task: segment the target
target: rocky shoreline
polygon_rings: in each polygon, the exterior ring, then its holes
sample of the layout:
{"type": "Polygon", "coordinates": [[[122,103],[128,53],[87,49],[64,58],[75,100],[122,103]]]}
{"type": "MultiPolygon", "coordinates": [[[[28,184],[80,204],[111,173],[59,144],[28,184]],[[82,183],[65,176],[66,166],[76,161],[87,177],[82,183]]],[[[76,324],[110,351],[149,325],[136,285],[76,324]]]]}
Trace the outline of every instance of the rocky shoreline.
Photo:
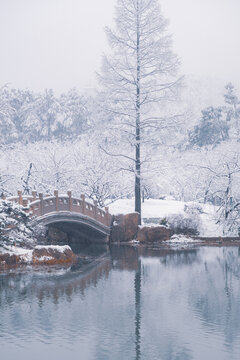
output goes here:
{"type": "Polygon", "coordinates": [[[28,249],[20,247],[13,246],[5,247],[2,251],[2,253],[0,249],[0,270],[7,270],[10,268],[27,265],[33,265],[31,266],[40,265],[71,265],[75,263],[77,259],[77,255],[72,252],[71,248],[67,245],[62,246],[54,245],[38,245],[32,249],[28,249]]]}
{"type": "MultiPolygon", "coordinates": [[[[177,234],[173,235],[168,227],[163,225],[147,224],[140,226],[138,224],[138,213],[130,213],[132,214],[114,216],[112,226],[110,240],[109,244],[128,245],[133,246],[152,246],[159,248],[185,249],[194,246],[240,246],[240,237],[208,237],[192,236],[177,234]]],[[[71,266],[77,262],[81,257],[73,252],[69,245],[36,245],[31,247],[21,244],[22,247],[13,245],[5,246],[0,249],[0,271],[2,271],[27,265],[36,266],[48,265],[71,266]]],[[[51,243],[51,237],[45,239],[45,242],[51,243]]],[[[54,239],[56,244],[63,239],[54,239]]]]}

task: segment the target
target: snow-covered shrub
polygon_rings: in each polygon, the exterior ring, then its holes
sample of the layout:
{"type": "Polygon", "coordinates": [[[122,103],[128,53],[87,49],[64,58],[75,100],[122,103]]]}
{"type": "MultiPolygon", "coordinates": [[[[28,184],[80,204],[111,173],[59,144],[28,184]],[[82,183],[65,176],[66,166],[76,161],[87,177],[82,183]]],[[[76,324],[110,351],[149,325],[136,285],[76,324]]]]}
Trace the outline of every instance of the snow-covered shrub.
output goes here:
{"type": "Polygon", "coordinates": [[[199,231],[201,223],[200,219],[198,215],[193,215],[173,214],[169,216],[168,215],[167,221],[169,225],[172,234],[197,235],[199,235],[199,231]]]}
{"type": "Polygon", "coordinates": [[[184,207],[184,212],[187,214],[191,215],[202,214],[203,212],[202,206],[200,204],[196,203],[191,203],[193,204],[185,204],[184,207]]]}
{"type": "Polygon", "coordinates": [[[5,200],[1,200],[0,203],[0,245],[2,246],[6,244],[22,243],[26,244],[27,243],[31,243],[34,241],[32,235],[32,230],[30,226],[30,221],[29,216],[24,210],[23,206],[16,204],[10,202],[5,200]]]}
{"type": "Polygon", "coordinates": [[[32,230],[34,236],[38,238],[46,238],[48,229],[47,228],[47,227],[41,224],[35,224],[33,229],[32,230]]]}
{"type": "Polygon", "coordinates": [[[169,226],[168,221],[166,217],[162,218],[161,217],[159,224],[164,226],[168,226],[168,224],[169,226]]]}

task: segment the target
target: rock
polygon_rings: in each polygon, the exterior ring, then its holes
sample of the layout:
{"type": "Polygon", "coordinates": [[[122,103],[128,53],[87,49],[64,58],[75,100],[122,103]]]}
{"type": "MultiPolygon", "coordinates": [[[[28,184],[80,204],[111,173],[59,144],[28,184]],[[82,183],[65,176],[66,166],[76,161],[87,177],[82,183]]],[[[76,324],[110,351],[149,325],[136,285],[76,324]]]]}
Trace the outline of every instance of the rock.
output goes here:
{"type": "Polygon", "coordinates": [[[66,264],[73,263],[76,261],[77,257],[72,251],[70,247],[68,246],[38,246],[33,250],[32,259],[32,263],[36,265],[47,265],[66,264]]]}
{"type": "Polygon", "coordinates": [[[135,237],[138,230],[139,213],[131,213],[130,214],[126,214],[124,217],[124,225],[125,237],[127,241],[131,241],[135,237]]]}
{"type": "Polygon", "coordinates": [[[68,245],[62,246],[52,245],[48,245],[44,246],[38,245],[33,249],[29,249],[12,246],[10,250],[7,252],[0,253],[0,270],[4,270],[24,265],[56,265],[73,264],[77,260],[77,256],[73,253],[71,249],[68,245]]]}
{"type": "Polygon", "coordinates": [[[16,266],[20,261],[20,257],[15,255],[12,255],[7,253],[1,254],[0,252],[0,270],[5,269],[16,266]]]}
{"type": "Polygon", "coordinates": [[[113,223],[110,241],[113,242],[126,242],[130,241],[135,238],[138,230],[138,221],[139,217],[138,213],[132,213],[124,215],[122,214],[114,216],[113,217],[113,223]]]}
{"type": "Polygon", "coordinates": [[[152,242],[168,240],[170,239],[170,229],[167,228],[163,226],[151,226],[153,227],[148,226],[144,226],[144,227],[139,228],[137,238],[138,241],[142,243],[143,242],[152,242]]]}

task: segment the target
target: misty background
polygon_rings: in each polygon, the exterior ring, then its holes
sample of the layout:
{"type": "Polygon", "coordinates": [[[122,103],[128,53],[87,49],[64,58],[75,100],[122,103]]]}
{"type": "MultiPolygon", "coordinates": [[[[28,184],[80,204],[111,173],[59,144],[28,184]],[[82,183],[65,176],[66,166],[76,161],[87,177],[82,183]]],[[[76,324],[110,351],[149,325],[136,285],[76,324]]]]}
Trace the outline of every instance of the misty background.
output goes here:
{"type": "MultiPolygon", "coordinates": [[[[114,9],[115,1],[111,0],[11,0],[0,0],[0,46],[1,50],[0,65],[0,74],[1,84],[8,83],[13,87],[27,88],[37,91],[41,91],[46,88],[52,88],[58,92],[63,92],[70,88],[75,87],[80,90],[93,89],[96,85],[96,78],[95,73],[100,68],[102,54],[108,50],[104,27],[113,25],[115,13],[114,9]]],[[[181,59],[181,72],[186,75],[190,74],[197,78],[208,78],[212,82],[226,83],[232,81],[237,87],[240,82],[240,49],[237,38],[240,31],[239,15],[240,11],[240,2],[236,0],[161,0],[161,5],[164,16],[170,20],[169,32],[173,34],[173,49],[181,59]]]]}

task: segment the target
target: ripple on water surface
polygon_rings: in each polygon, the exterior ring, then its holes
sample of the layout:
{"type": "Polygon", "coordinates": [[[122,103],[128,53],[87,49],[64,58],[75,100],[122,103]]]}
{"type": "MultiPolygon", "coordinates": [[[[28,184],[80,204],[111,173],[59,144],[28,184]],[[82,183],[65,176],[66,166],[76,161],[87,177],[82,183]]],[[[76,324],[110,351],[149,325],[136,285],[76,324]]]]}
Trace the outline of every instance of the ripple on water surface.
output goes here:
{"type": "Polygon", "coordinates": [[[142,248],[119,247],[111,249],[109,254],[86,272],[66,270],[49,273],[44,271],[40,273],[30,270],[19,273],[0,274],[0,336],[1,358],[9,360],[17,358],[27,360],[47,358],[96,360],[141,359],[183,359],[213,359],[234,360],[240,358],[240,258],[238,248],[205,248],[185,250],[150,251],[142,248]]]}

